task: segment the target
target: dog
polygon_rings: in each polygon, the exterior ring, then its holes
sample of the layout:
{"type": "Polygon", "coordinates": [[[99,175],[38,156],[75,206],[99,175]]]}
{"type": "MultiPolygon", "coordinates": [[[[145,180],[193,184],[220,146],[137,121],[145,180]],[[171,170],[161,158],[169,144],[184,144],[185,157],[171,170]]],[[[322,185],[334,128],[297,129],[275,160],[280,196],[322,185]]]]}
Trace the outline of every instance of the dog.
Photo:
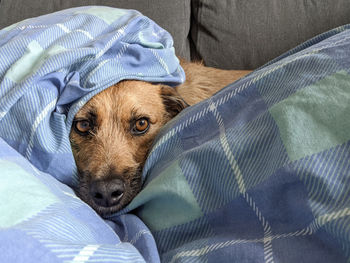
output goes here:
{"type": "Polygon", "coordinates": [[[89,100],[79,111],[75,116],[70,134],[71,146],[78,170],[79,184],[76,190],[78,196],[102,216],[117,212],[126,206],[136,195],[141,189],[141,173],[148,154],[155,138],[161,128],[185,108],[208,98],[227,85],[246,75],[249,71],[222,70],[203,66],[201,63],[189,62],[180,59],[180,63],[186,73],[186,79],[185,83],[175,88],[160,84],[155,84],[134,80],[126,80],[118,83],[106,89],[89,100]]]}

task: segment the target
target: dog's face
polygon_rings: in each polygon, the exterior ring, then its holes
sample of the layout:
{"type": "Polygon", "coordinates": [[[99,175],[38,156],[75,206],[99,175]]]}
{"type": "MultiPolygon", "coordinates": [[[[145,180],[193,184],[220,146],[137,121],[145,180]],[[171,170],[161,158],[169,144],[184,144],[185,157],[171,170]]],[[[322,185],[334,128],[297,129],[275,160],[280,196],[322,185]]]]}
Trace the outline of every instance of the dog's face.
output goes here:
{"type": "Polygon", "coordinates": [[[178,95],[174,88],[140,81],[123,81],[111,87],[96,95],[82,107],[75,117],[70,135],[71,144],[79,175],[79,185],[76,193],[100,214],[104,215],[116,212],[127,205],[141,189],[141,172],[147,156],[154,139],[161,127],[182,110],[186,104],[178,95]]]}

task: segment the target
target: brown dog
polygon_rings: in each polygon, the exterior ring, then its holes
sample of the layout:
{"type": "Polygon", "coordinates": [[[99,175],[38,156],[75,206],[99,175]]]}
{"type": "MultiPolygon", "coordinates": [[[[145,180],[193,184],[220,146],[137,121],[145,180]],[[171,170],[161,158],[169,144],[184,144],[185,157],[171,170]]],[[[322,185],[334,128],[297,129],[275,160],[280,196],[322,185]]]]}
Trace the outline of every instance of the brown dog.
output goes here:
{"type": "Polygon", "coordinates": [[[186,83],[176,88],[163,85],[156,85],[141,81],[126,80],[108,88],[95,96],[82,107],[75,117],[70,135],[71,143],[75,160],[78,168],[80,182],[77,191],[79,196],[100,214],[105,215],[118,211],[127,205],[141,189],[141,172],[152,143],[159,130],[170,120],[188,105],[192,105],[210,97],[216,92],[230,83],[246,75],[250,71],[234,71],[222,70],[206,67],[200,64],[181,61],[182,66],[186,74],[186,83]]]}

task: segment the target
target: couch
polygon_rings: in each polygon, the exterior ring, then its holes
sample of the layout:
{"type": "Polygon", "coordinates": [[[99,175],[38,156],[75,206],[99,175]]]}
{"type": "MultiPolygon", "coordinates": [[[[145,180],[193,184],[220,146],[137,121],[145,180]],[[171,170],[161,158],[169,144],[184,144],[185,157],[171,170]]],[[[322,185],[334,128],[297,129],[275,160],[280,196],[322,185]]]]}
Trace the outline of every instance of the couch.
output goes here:
{"type": "Polygon", "coordinates": [[[350,3],[345,0],[332,1],[328,0],[323,1],[283,0],[255,0],[251,1],[229,0],[218,1],[204,0],[187,0],[179,1],[165,0],[161,1],[155,0],[144,1],[138,0],[77,0],[71,1],[49,0],[35,0],[29,4],[22,0],[1,0],[0,5],[0,28],[4,27],[24,19],[72,7],[87,5],[105,5],[113,7],[136,9],[152,19],[171,33],[175,41],[175,48],[178,55],[187,59],[203,60],[206,65],[216,67],[228,69],[255,69],[272,59],[312,37],[336,27],[349,23],[350,3]]]}

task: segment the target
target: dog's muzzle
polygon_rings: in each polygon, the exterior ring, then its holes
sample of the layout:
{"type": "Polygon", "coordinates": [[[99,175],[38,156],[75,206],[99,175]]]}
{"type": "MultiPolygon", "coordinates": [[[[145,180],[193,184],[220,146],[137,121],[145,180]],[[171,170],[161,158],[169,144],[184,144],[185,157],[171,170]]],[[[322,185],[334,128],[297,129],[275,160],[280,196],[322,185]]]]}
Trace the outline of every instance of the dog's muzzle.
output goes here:
{"type": "Polygon", "coordinates": [[[122,198],[124,194],[125,188],[125,184],[123,180],[119,178],[113,178],[115,179],[110,179],[98,180],[92,181],[90,185],[90,195],[95,204],[102,207],[110,207],[118,205],[122,198]]]}

